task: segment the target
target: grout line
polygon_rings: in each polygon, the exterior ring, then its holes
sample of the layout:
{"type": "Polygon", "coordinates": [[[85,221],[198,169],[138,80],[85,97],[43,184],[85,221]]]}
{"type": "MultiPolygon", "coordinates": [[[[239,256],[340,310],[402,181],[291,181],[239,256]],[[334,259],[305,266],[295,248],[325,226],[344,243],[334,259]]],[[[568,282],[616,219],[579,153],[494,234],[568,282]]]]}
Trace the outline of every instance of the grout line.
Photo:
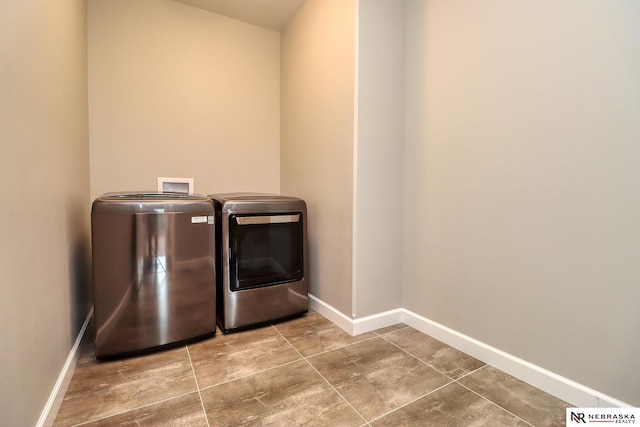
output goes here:
{"type": "MultiPolygon", "coordinates": [[[[310,358],[325,354],[326,353],[341,349],[358,344],[371,340],[379,338],[382,338],[382,336],[376,335],[373,336],[368,338],[363,338],[362,340],[342,345],[309,355],[309,356],[300,355],[305,358],[310,358]]],[[[295,348],[293,344],[290,345],[295,348]]]]}
{"type": "MultiPolygon", "coordinates": [[[[397,329],[391,330],[393,331],[388,331],[384,333],[378,333],[377,330],[371,331],[372,332],[381,337],[385,335],[386,335],[403,330],[410,327],[410,326],[407,325],[403,323],[400,324],[404,326],[402,326],[397,329]]],[[[383,329],[385,328],[380,328],[383,329]]]]}
{"type": "Polygon", "coordinates": [[[304,361],[314,370],[331,389],[360,417],[366,423],[363,425],[369,425],[367,419],[355,408],[353,406],[327,379],[307,358],[303,356],[304,361]]]}
{"type": "Polygon", "coordinates": [[[143,405],[112,414],[103,416],[85,421],[77,424],[74,424],[70,427],[77,427],[95,423],[95,422],[107,419],[134,411],[142,409],[173,400],[182,397],[195,393],[195,391],[189,391],[191,392],[184,393],[164,399],[156,401],[143,405]]]}
{"type": "Polygon", "coordinates": [[[483,369],[491,365],[484,364],[483,365],[479,367],[474,370],[467,373],[454,380],[457,382],[462,379],[483,369]]]}
{"type": "Polygon", "coordinates": [[[456,383],[455,379],[451,381],[416,398],[398,407],[371,420],[370,422],[377,420],[384,417],[405,407],[417,401],[450,385],[456,383]]]}
{"type": "Polygon", "coordinates": [[[322,379],[356,414],[358,414],[365,423],[360,426],[370,425],[366,418],[357,410],[350,403],[318,370],[308,359],[307,357],[303,356],[293,344],[273,325],[272,325],[278,334],[300,355],[303,359],[322,379]]]}
{"type": "MultiPolygon", "coordinates": [[[[390,414],[406,406],[431,394],[445,387],[457,382],[457,380],[439,370],[433,366],[396,344],[387,339],[385,335],[411,327],[407,325],[394,331],[390,331],[384,334],[379,334],[372,330],[375,336],[327,350],[306,357],[300,353],[296,347],[273,325],[272,326],[291,346],[294,350],[300,354],[303,358],[342,399],[366,422],[361,426],[370,426],[372,421],[374,421],[390,414]],[[347,400],[307,359],[336,350],[371,340],[376,338],[381,338],[400,350],[449,379],[449,382],[428,392],[398,407],[371,420],[367,421],[347,400]]],[[[484,365],[479,368],[460,377],[462,378],[487,366],[484,365]]]]}
{"type": "MultiPolygon", "coordinates": [[[[310,358],[336,350],[367,341],[375,338],[382,337],[382,335],[376,334],[375,331],[371,331],[373,336],[349,343],[321,351],[321,352],[316,353],[306,356],[302,355],[298,350],[302,357],[310,358]]],[[[326,318],[317,312],[313,311],[308,312],[310,313],[314,313],[318,314],[321,318],[326,320],[326,318]]],[[[278,329],[276,324],[270,324],[281,335],[282,335],[278,329]]],[[[342,329],[334,325],[339,331],[344,332],[342,329]]],[[[290,343],[291,346],[297,351],[294,345],[290,343]]],[[[355,338],[355,336],[350,336],[351,338],[355,338]]],[[[404,326],[409,327],[408,324],[404,326]]]]}
{"type": "Polygon", "coordinates": [[[201,389],[202,390],[207,390],[211,388],[226,384],[242,379],[254,376],[255,375],[266,372],[301,361],[304,358],[300,358],[287,362],[283,363],[279,365],[268,368],[237,377],[208,386],[201,389]]]}
{"type": "MultiPolygon", "coordinates": [[[[71,425],[74,427],[78,427],[82,426],[128,413],[134,411],[153,406],[159,404],[191,394],[196,392],[194,391],[187,392],[149,403],[115,413],[88,420],[83,422],[71,425]]],[[[185,345],[186,350],[190,365],[195,378],[195,374],[193,370],[193,367],[187,346],[185,345]]],[[[199,390],[197,379],[195,379],[196,385],[197,390],[200,398],[202,404],[202,399],[199,390]]],[[[205,411],[205,418],[207,421],[207,426],[210,427],[206,415],[205,411]]]]}
{"type": "MultiPolygon", "coordinates": [[[[297,349],[290,344],[285,337],[285,341],[300,355],[300,358],[274,366],[261,370],[253,372],[233,378],[201,388],[200,390],[205,390],[225,384],[238,380],[250,377],[254,375],[262,373],[294,363],[299,361],[304,358],[297,350],[297,349]]],[[[275,327],[272,323],[270,326],[275,329],[275,327]]],[[[277,329],[276,330],[277,333],[282,336],[277,329]]]]}
{"type": "MultiPolygon", "coordinates": [[[[503,407],[492,400],[484,396],[456,380],[455,382],[478,396],[483,399],[489,402],[495,406],[515,417],[530,426],[535,427],[535,426],[522,418],[503,407]]],[[[478,368],[481,369],[483,368],[478,368]]]]}
{"type": "Polygon", "coordinates": [[[214,387],[232,382],[241,379],[250,377],[254,375],[262,373],[301,361],[304,357],[287,339],[283,337],[281,333],[275,328],[275,325],[271,324],[269,326],[276,330],[277,333],[284,338],[287,343],[299,354],[300,358],[296,359],[274,366],[261,370],[250,373],[224,381],[202,388],[204,390],[214,387]]]}
{"type": "Polygon", "coordinates": [[[188,346],[189,345],[185,345],[187,352],[188,357],[192,372],[196,385],[197,390],[200,401],[205,418],[207,425],[207,427],[210,427],[207,414],[202,397],[200,388],[195,371],[188,346]]]}
{"type": "MultiPolygon", "coordinates": [[[[162,399],[143,405],[137,406],[133,408],[118,412],[114,414],[106,415],[102,417],[96,418],[91,419],[77,424],[73,424],[72,427],[77,427],[82,426],[121,415],[134,411],[152,406],[185,396],[195,393],[195,391],[189,391],[189,392],[180,394],[162,399]]],[[[185,345],[187,352],[187,356],[189,359],[189,364],[191,367],[191,371],[193,374],[196,384],[196,388],[198,392],[198,396],[200,397],[200,402],[202,405],[202,397],[200,394],[200,389],[198,386],[198,380],[195,376],[195,373],[193,369],[193,364],[191,361],[191,357],[189,353],[189,348],[185,345]]],[[[207,426],[209,427],[209,421],[207,418],[207,426]]],[[[205,411],[205,420],[207,415],[205,411]]],[[[203,407],[204,410],[204,404],[203,407]]]]}
{"type": "Polygon", "coordinates": [[[441,371],[434,366],[418,357],[407,350],[394,343],[383,336],[380,337],[402,351],[411,356],[419,361],[437,372],[446,377],[451,381],[456,381],[456,378],[454,378],[447,374],[441,371]]]}
{"type": "Polygon", "coordinates": [[[469,390],[483,399],[488,401],[494,405],[531,426],[533,425],[520,417],[516,415],[499,405],[495,402],[483,396],[458,381],[464,378],[487,367],[490,365],[485,364],[457,378],[454,378],[442,372],[435,367],[421,359],[405,349],[387,339],[387,338],[381,335],[381,337],[390,343],[418,360],[451,380],[450,382],[416,399],[377,418],[376,419],[387,415],[405,406],[430,394],[453,383],[458,384],[469,390]]]}
{"type": "Polygon", "coordinates": [[[302,359],[306,359],[304,355],[279,331],[276,326],[272,324],[271,326],[276,332],[278,334],[286,341],[289,346],[297,352],[302,359]]]}

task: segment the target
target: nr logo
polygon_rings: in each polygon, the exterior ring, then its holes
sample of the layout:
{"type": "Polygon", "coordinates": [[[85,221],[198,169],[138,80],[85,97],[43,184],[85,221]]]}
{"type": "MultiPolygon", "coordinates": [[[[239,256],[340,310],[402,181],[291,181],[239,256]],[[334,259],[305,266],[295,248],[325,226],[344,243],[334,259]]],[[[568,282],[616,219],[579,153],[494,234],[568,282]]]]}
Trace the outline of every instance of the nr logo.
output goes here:
{"type": "Polygon", "coordinates": [[[581,423],[579,422],[586,423],[585,418],[585,414],[583,413],[577,413],[571,412],[571,421],[577,423],[581,423]]]}

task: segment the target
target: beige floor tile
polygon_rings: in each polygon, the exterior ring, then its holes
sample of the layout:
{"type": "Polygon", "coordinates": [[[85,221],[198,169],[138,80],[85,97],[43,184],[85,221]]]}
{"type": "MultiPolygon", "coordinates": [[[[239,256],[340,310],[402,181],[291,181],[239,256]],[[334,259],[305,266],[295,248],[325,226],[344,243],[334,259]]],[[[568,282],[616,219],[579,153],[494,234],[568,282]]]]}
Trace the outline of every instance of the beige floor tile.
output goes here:
{"type": "Polygon", "coordinates": [[[269,327],[222,335],[184,347],[134,358],[97,363],[90,330],[80,349],[79,361],[54,425],[129,426],[181,425],[206,426],[206,420],[202,406],[206,405],[210,426],[316,425],[355,426],[368,425],[362,417],[372,421],[370,426],[434,426],[463,425],[482,426],[523,425],[523,420],[534,426],[563,426],[566,403],[455,350],[403,324],[352,337],[317,313],[311,312],[306,316],[269,327]],[[197,391],[194,371],[202,391],[202,402],[197,391]],[[455,383],[442,372],[459,380],[455,383]]]}
{"type": "Polygon", "coordinates": [[[452,383],[391,413],[371,422],[372,427],[423,426],[459,427],[466,426],[488,427],[507,426],[513,427],[528,426],[528,424],[483,398],[456,383],[452,383]]]}
{"type": "Polygon", "coordinates": [[[376,336],[372,332],[356,336],[352,336],[316,312],[311,312],[303,317],[284,323],[275,326],[278,331],[304,356],[306,357],[343,346],[364,340],[376,336]]]}
{"type": "Polygon", "coordinates": [[[312,357],[308,359],[316,368],[361,415],[370,420],[399,407],[449,382],[448,378],[428,366],[380,337],[376,337],[371,339],[312,357]]]}
{"type": "Polygon", "coordinates": [[[202,390],[202,397],[211,426],[326,426],[361,426],[364,421],[317,373],[306,361],[301,360],[286,365],[237,380],[202,390]]]}
{"type": "Polygon", "coordinates": [[[205,414],[198,393],[196,392],[165,401],[94,422],[82,425],[85,427],[156,427],[160,426],[169,427],[207,427],[207,423],[205,414]]]}
{"type": "Polygon", "coordinates": [[[461,379],[460,383],[535,426],[546,427],[565,426],[565,409],[571,405],[505,373],[490,366],[485,367],[461,379]]]}
{"type": "Polygon", "coordinates": [[[224,335],[220,334],[211,339],[193,344],[188,346],[199,387],[203,388],[235,379],[281,365],[302,358],[272,326],[262,328],[224,335]]]}
{"type": "Polygon", "coordinates": [[[188,393],[197,390],[186,347],[181,347],[176,349],[117,361],[85,363],[77,366],[58,414],[54,425],[67,426],[109,416],[188,393]]]}
{"type": "Polygon", "coordinates": [[[454,379],[459,378],[483,366],[484,363],[437,340],[412,328],[404,328],[404,329],[394,332],[385,335],[385,338],[446,375],[454,379]]]}

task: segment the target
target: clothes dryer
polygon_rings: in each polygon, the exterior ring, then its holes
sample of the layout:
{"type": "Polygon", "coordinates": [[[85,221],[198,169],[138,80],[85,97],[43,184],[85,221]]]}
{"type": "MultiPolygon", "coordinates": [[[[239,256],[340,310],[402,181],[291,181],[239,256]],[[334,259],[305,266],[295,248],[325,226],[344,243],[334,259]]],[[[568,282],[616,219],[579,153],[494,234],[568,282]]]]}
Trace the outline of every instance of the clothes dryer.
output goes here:
{"type": "Polygon", "coordinates": [[[306,313],[309,307],[308,284],[307,211],[305,201],[296,197],[256,193],[224,193],[209,195],[215,205],[218,240],[217,313],[219,326],[225,332],[243,329],[294,317],[306,313]]]}

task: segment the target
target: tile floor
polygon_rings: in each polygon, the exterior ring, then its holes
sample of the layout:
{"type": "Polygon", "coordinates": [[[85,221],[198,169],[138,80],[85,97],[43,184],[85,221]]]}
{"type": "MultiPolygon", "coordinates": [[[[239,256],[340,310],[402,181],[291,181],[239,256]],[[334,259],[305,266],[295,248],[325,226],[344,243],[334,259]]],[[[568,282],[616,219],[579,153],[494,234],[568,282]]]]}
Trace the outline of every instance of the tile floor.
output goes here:
{"type": "Polygon", "coordinates": [[[53,426],[332,426],[564,426],[566,403],[407,326],[399,325],[352,337],[317,313],[311,312],[304,317],[258,329],[225,335],[219,333],[211,339],[148,355],[109,362],[95,362],[90,341],[82,346],[81,357],[53,426]]]}

